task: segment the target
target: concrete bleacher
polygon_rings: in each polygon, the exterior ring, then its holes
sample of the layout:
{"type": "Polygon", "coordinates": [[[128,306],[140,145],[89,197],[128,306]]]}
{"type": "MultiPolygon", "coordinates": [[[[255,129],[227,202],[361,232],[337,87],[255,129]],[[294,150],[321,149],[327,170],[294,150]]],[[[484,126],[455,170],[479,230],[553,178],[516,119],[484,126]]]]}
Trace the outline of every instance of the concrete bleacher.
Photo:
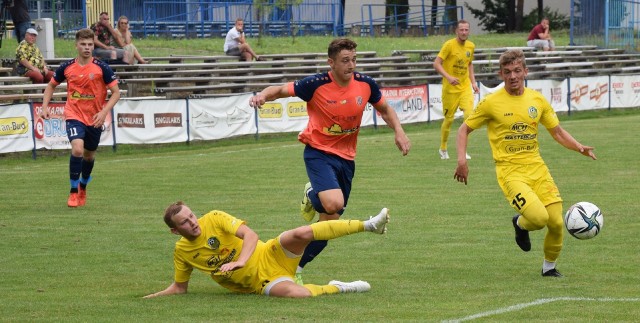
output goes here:
{"type": "MultiPolygon", "coordinates": [[[[111,65],[119,79],[121,89],[129,97],[151,96],[173,98],[218,96],[262,90],[266,86],[293,81],[313,74],[329,70],[326,59],[326,53],[263,54],[264,61],[241,62],[234,57],[221,55],[205,56],[182,56],[152,57],[152,64],[134,65],[111,65]]],[[[620,49],[600,49],[593,46],[557,47],[553,52],[538,52],[530,48],[523,48],[529,70],[529,79],[558,79],[581,76],[640,73],[640,54],[623,53],[620,49]]],[[[437,50],[420,51],[398,50],[389,56],[379,56],[374,52],[358,52],[357,71],[374,77],[381,86],[409,85],[441,82],[442,78],[433,67],[433,61],[423,59],[429,55],[437,55],[437,50]]],[[[512,47],[497,48],[480,48],[473,63],[476,80],[488,86],[496,85],[501,81],[497,73],[499,65],[498,59],[501,52],[512,47]]],[[[25,100],[38,97],[26,78],[5,75],[0,77],[0,84],[9,91],[0,91],[0,101],[12,91],[25,100]]],[[[53,67],[66,59],[48,60],[53,67]]]]}
{"type": "MultiPolygon", "coordinates": [[[[15,84],[3,85],[0,88],[0,102],[9,102],[16,103],[31,100],[35,100],[42,101],[44,95],[44,91],[48,84],[32,84],[29,78],[23,77],[27,81],[22,80],[19,82],[15,82],[15,84]]],[[[67,83],[61,83],[56,88],[52,96],[55,98],[65,99],[67,95],[67,83]]],[[[127,89],[123,90],[120,90],[121,97],[127,96],[127,89]]],[[[110,96],[111,92],[109,90],[106,95],[110,96]]]]}

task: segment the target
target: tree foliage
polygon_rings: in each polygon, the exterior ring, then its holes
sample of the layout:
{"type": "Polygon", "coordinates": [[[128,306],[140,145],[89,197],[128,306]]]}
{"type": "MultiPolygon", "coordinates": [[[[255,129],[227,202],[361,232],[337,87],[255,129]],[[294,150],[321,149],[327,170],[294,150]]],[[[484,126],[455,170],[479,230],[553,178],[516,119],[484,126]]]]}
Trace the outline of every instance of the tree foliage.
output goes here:
{"type": "MultiPolygon", "coordinates": [[[[540,12],[539,8],[534,9],[527,15],[522,17],[522,0],[489,0],[482,0],[483,8],[477,9],[472,7],[465,1],[465,7],[479,20],[483,30],[491,32],[503,33],[529,30],[540,21],[540,12]]],[[[565,29],[569,28],[569,17],[560,13],[556,10],[552,11],[549,7],[545,7],[542,11],[544,17],[550,18],[550,24],[552,29],[565,29]]]]}
{"type": "MultiPolygon", "coordinates": [[[[550,22],[550,27],[552,31],[555,30],[570,29],[570,18],[566,15],[560,13],[556,10],[552,10],[548,7],[544,7],[542,13],[542,17],[548,18],[550,22]]],[[[542,20],[539,17],[539,13],[537,8],[532,10],[529,14],[524,17],[524,22],[523,26],[524,30],[530,30],[542,20]]]]}

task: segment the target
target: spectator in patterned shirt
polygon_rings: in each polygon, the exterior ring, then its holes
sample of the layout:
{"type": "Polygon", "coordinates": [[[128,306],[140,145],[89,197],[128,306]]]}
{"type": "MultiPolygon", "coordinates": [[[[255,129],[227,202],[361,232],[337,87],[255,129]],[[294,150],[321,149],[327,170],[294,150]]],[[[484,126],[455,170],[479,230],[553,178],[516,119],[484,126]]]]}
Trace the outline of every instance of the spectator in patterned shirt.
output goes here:
{"type": "Polygon", "coordinates": [[[91,25],[90,28],[95,34],[94,41],[95,47],[92,55],[97,58],[112,63],[116,63],[134,64],[134,58],[132,53],[122,49],[125,45],[122,40],[119,34],[113,27],[108,12],[102,12],[98,22],[91,25]]]}
{"type": "Polygon", "coordinates": [[[19,45],[16,50],[16,58],[19,63],[16,69],[18,75],[29,77],[34,84],[39,83],[48,83],[52,78],[54,73],[47,66],[43,56],[36,44],[36,40],[38,33],[34,28],[27,28],[24,39],[19,45]]]}

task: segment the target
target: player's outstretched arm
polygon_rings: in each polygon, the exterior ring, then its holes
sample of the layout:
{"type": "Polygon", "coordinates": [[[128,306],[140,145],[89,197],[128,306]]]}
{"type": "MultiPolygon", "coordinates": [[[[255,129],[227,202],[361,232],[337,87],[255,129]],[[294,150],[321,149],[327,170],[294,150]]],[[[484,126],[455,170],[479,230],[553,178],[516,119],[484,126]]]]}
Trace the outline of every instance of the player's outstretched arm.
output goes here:
{"type": "Polygon", "coordinates": [[[593,151],[594,147],[586,146],[583,145],[573,138],[571,134],[564,129],[559,125],[548,130],[552,137],[559,143],[563,146],[567,148],[578,152],[585,156],[590,157],[594,160],[597,159],[593,151]]]}
{"type": "Polygon", "coordinates": [[[288,88],[287,83],[282,85],[274,86],[270,86],[262,90],[262,91],[250,98],[249,103],[250,107],[259,108],[266,102],[275,100],[280,98],[289,97],[288,88]]]}
{"type": "Polygon", "coordinates": [[[179,282],[174,282],[168,287],[164,290],[144,296],[143,298],[151,298],[159,296],[171,295],[176,294],[182,294],[187,293],[188,285],[188,280],[187,282],[177,283],[179,282]]]}

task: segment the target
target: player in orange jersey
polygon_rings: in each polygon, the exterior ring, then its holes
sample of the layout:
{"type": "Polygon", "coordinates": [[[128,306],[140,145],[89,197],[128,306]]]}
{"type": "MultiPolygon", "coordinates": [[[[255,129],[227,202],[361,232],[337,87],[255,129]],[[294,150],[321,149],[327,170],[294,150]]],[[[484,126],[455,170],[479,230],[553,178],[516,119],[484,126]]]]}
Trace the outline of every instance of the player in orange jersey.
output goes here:
{"type": "MultiPolygon", "coordinates": [[[[295,95],[307,102],[307,111],[309,118],[307,126],[298,136],[299,141],[305,144],[304,159],[307,172],[310,182],[305,186],[301,208],[302,216],[308,221],[312,221],[317,211],[320,221],[339,219],[347,205],[355,169],[356,144],[364,110],[367,104],[371,103],[386,123],[395,133],[395,144],[404,156],[408,154],[411,144],[403,129],[396,113],[387,103],[374,79],[356,71],[356,42],[343,38],[332,41],[328,48],[328,61],[330,71],[309,76],[304,79],[278,86],[269,86],[250,99],[250,105],[259,109],[265,102],[295,95]]],[[[296,278],[298,282],[302,283],[300,274],[303,267],[322,251],[328,241],[313,241],[307,248],[300,262],[296,278]]]]}
{"type": "Polygon", "coordinates": [[[43,99],[41,117],[45,119],[49,118],[48,106],[56,87],[66,80],[67,84],[67,99],[64,109],[65,122],[67,134],[72,148],[69,167],[71,188],[67,205],[71,207],[83,206],[86,201],[86,188],[91,178],[91,173],[94,165],[95,155],[106,118],[120,97],[119,89],[116,77],[109,65],[91,56],[94,45],[94,32],[89,29],[81,29],[76,34],[76,48],[78,53],[77,57],[60,65],[45,90],[43,99]],[[105,104],[108,88],[111,92],[111,96],[105,104]]]}

